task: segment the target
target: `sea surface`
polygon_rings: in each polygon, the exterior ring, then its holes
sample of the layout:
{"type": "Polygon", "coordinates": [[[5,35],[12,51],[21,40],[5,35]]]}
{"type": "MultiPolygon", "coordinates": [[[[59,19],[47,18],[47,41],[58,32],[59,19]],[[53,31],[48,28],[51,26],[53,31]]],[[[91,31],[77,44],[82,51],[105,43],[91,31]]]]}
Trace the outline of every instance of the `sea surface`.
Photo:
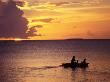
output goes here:
{"type": "Polygon", "coordinates": [[[110,40],[62,40],[60,41],[0,41],[0,82],[110,82],[110,40]],[[84,69],[78,68],[74,69],[68,68],[66,69],[60,66],[63,63],[70,62],[72,58],[72,56],[76,56],[76,59],[78,59],[80,63],[85,57],[88,60],[86,61],[90,63],[88,68],[84,69]]]}

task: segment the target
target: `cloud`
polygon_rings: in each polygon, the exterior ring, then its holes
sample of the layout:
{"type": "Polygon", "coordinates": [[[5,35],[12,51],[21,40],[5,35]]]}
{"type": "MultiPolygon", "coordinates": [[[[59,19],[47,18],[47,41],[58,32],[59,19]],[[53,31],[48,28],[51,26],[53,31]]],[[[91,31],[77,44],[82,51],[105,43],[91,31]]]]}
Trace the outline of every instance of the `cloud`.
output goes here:
{"type": "Polygon", "coordinates": [[[34,26],[29,29],[28,34],[29,37],[38,36],[43,36],[41,34],[37,34],[37,28],[41,28],[43,26],[39,25],[36,25],[38,26],[34,26]]]}
{"type": "Polygon", "coordinates": [[[83,8],[79,8],[77,11],[90,13],[90,12],[94,13],[98,13],[102,14],[103,13],[108,13],[106,14],[110,13],[109,9],[110,11],[110,7],[109,6],[105,7],[107,6],[96,6],[98,7],[93,7],[83,8]]]}
{"type": "MultiPolygon", "coordinates": [[[[23,17],[23,13],[24,14],[22,10],[21,10],[16,6],[16,2],[11,0],[7,3],[5,3],[1,4],[0,9],[0,38],[28,38],[30,36],[34,36],[35,34],[33,33],[37,31],[34,31],[36,30],[30,29],[31,30],[27,32],[28,28],[28,23],[27,19],[23,17]]],[[[19,5],[21,5],[22,6],[20,2],[19,5]]],[[[17,3],[18,5],[18,2],[17,3]]]]}
{"type": "Polygon", "coordinates": [[[36,28],[33,27],[29,29],[31,30],[28,31],[28,35],[31,36],[37,36],[36,32],[37,32],[36,28]]]}
{"type": "Polygon", "coordinates": [[[35,19],[31,21],[34,22],[41,22],[49,23],[53,22],[51,21],[55,19],[52,18],[48,18],[44,19],[35,19]]]}
{"type": "Polygon", "coordinates": [[[31,27],[31,28],[35,27],[34,28],[38,27],[36,28],[42,28],[44,26],[40,25],[38,25],[31,27]]]}
{"type": "Polygon", "coordinates": [[[62,1],[59,0],[55,2],[56,1],[52,1],[50,0],[52,4],[53,3],[57,5],[55,6],[61,6],[74,7],[79,7],[90,6],[94,6],[105,5],[109,5],[110,4],[110,0],[62,0],[64,1],[60,0],[62,1]]]}
{"type": "Polygon", "coordinates": [[[16,1],[16,5],[23,7],[25,4],[25,2],[23,1],[16,1]]]}
{"type": "Polygon", "coordinates": [[[68,2],[59,2],[55,3],[50,3],[56,5],[57,6],[61,6],[67,4],[71,4],[68,2]]]}

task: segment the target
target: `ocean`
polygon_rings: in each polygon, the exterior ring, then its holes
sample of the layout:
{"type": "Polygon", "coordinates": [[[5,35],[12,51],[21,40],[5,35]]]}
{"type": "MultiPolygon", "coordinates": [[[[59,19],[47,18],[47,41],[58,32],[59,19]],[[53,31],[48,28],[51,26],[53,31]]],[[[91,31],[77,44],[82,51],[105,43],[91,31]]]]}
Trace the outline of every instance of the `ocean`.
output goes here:
{"type": "Polygon", "coordinates": [[[110,40],[64,40],[54,41],[50,40],[52,41],[0,41],[0,82],[110,82],[110,40]],[[85,57],[88,60],[86,61],[90,63],[88,68],[84,69],[78,68],[74,69],[68,68],[64,68],[60,66],[63,63],[71,62],[72,56],[75,56],[77,60],[79,60],[80,63],[85,57]]]}

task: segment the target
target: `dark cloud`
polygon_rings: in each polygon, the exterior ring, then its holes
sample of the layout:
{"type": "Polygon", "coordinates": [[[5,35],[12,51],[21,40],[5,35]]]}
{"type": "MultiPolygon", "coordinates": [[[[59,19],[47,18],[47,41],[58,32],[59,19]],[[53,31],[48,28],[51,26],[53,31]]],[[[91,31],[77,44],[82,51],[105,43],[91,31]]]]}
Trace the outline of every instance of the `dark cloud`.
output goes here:
{"type": "Polygon", "coordinates": [[[41,34],[37,34],[37,29],[35,27],[37,26],[33,26],[33,28],[32,26],[28,32],[28,36],[30,37],[35,36],[41,36],[41,34]]]}
{"type": "Polygon", "coordinates": [[[30,28],[37,28],[35,27],[39,28],[42,28],[44,26],[40,25],[37,25],[30,28]]]}
{"type": "Polygon", "coordinates": [[[32,20],[32,22],[41,22],[49,23],[53,22],[51,21],[55,19],[52,18],[48,18],[44,19],[40,19],[32,20]]]}
{"type": "MultiPolygon", "coordinates": [[[[32,29],[31,28],[29,33],[29,30],[27,33],[28,28],[27,26],[28,22],[27,19],[22,16],[24,14],[22,10],[21,10],[16,6],[16,2],[11,0],[8,0],[10,1],[6,3],[2,3],[0,6],[0,38],[28,38],[30,36],[34,36],[35,35],[34,32],[36,32],[32,29]]],[[[19,5],[22,6],[22,3],[20,2],[19,1],[19,5]]],[[[18,5],[18,2],[17,3],[18,5]]]]}
{"type": "Polygon", "coordinates": [[[36,32],[37,32],[36,28],[34,27],[30,28],[30,30],[28,31],[28,35],[31,36],[37,36],[36,32]]]}
{"type": "Polygon", "coordinates": [[[28,31],[28,35],[29,37],[36,36],[41,36],[41,34],[37,34],[37,28],[42,28],[44,26],[40,25],[38,25],[31,27],[28,31]]]}

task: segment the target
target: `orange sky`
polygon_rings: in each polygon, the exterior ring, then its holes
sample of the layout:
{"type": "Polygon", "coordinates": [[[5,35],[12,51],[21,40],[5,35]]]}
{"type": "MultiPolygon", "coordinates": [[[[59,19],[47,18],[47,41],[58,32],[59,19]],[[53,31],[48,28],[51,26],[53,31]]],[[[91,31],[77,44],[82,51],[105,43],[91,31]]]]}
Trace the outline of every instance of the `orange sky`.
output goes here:
{"type": "Polygon", "coordinates": [[[60,39],[75,38],[100,39],[110,39],[110,2],[109,0],[63,0],[65,1],[59,0],[32,0],[25,0],[25,5],[22,7],[17,6],[24,11],[24,17],[26,17],[27,18],[29,22],[28,27],[30,28],[34,26],[39,25],[41,26],[41,28],[37,28],[37,34],[39,34],[42,36],[38,36],[28,37],[31,39],[41,40],[54,39],[60,39]]]}

